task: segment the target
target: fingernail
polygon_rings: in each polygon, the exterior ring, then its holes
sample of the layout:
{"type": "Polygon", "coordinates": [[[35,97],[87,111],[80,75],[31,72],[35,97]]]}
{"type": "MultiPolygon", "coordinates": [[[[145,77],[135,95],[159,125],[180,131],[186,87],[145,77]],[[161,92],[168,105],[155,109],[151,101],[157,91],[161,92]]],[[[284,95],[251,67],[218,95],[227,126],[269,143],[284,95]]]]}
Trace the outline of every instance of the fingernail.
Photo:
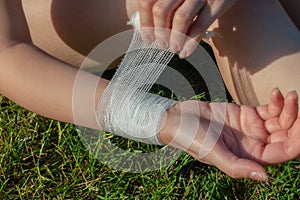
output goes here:
{"type": "Polygon", "coordinates": [[[277,94],[281,93],[280,92],[279,88],[277,86],[276,89],[275,87],[273,91],[277,94]]]}
{"type": "Polygon", "coordinates": [[[158,43],[158,48],[163,49],[167,49],[168,47],[168,43],[165,41],[157,41],[158,43]]]}
{"type": "Polygon", "coordinates": [[[179,58],[182,59],[186,57],[188,56],[186,55],[188,55],[186,50],[182,50],[179,55],[179,58]]]}
{"type": "Polygon", "coordinates": [[[171,43],[170,46],[169,50],[171,51],[169,52],[176,53],[177,53],[178,50],[179,52],[179,49],[177,45],[173,43],[171,43]]]}
{"type": "Polygon", "coordinates": [[[144,42],[147,44],[152,44],[150,43],[154,42],[154,37],[153,37],[149,35],[145,35],[144,38],[144,42]]]}
{"type": "Polygon", "coordinates": [[[149,45],[150,44],[155,40],[154,37],[148,34],[143,34],[143,36],[142,37],[144,42],[149,45]]]}
{"type": "Polygon", "coordinates": [[[266,182],[268,181],[268,177],[266,173],[260,172],[250,172],[249,174],[249,178],[250,178],[254,180],[262,181],[266,182]]]}
{"type": "Polygon", "coordinates": [[[289,92],[290,94],[291,96],[292,94],[292,98],[297,98],[298,97],[297,92],[296,90],[293,90],[289,92]]]}

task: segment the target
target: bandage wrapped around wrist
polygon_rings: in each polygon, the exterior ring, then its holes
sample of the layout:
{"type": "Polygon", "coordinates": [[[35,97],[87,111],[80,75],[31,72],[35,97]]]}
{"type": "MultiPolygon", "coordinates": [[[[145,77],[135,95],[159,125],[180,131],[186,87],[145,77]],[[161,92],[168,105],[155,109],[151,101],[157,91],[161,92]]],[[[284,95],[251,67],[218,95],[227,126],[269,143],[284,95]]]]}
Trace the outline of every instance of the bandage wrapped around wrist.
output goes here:
{"type": "MultiPolygon", "coordinates": [[[[158,136],[163,117],[167,109],[176,104],[176,101],[154,94],[150,94],[149,91],[169,62],[174,54],[166,50],[159,49],[156,41],[149,45],[143,43],[140,35],[140,31],[135,23],[136,28],[129,48],[124,58],[106,89],[99,102],[96,109],[96,113],[98,125],[101,129],[129,139],[150,144],[163,145],[158,136]]],[[[138,15],[134,14],[131,22],[138,22],[138,15]]]]}
{"type": "Polygon", "coordinates": [[[129,92],[130,94],[125,96],[124,94],[128,88],[124,88],[124,91],[119,91],[123,87],[116,88],[119,86],[111,86],[115,89],[111,94],[110,99],[108,105],[104,106],[106,114],[103,115],[103,110],[98,107],[97,114],[98,121],[102,129],[120,136],[137,141],[150,144],[162,145],[162,144],[158,136],[159,129],[163,119],[166,110],[177,102],[163,97],[158,95],[137,91],[133,93],[129,92]]]}

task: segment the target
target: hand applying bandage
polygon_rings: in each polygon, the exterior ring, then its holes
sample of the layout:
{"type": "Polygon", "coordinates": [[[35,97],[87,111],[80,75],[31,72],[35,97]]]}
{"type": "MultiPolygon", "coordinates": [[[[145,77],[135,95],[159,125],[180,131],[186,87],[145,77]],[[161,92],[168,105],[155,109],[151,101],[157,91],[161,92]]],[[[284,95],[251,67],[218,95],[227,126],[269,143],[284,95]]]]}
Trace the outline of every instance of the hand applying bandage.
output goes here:
{"type": "Polygon", "coordinates": [[[97,118],[99,127],[103,130],[109,131],[121,136],[145,143],[162,145],[158,137],[159,128],[165,112],[172,106],[177,103],[176,101],[153,94],[148,93],[152,86],[170,61],[174,54],[166,50],[162,50],[157,47],[157,42],[150,45],[145,44],[141,39],[139,30],[136,29],[129,48],[122,62],[118,68],[116,73],[107,87],[97,107],[97,118]]]}
{"type": "Polygon", "coordinates": [[[268,105],[256,107],[248,106],[241,106],[230,103],[210,103],[195,101],[176,102],[172,100],[148,93],[153,84],[173,55],[173,53],[159,49],[156,42],[149,45],[143,43],[139,31],[135,31],[131,45],[123,61],[99,102],[96,115],[100,129],[109,131],[121,136],[141,142],[153,144],[166,144],[184,150],[198,160],[215,166],[229,175],[236,178],[243,177],[263,181],[268,179],[263,165],[267,165],[279,163],[295,158],[300,154],[300,118],[297,118],[298,108],[298,95],[294,92],[290,92],[284,99],[278,89],[273,90],[270,96],[270,101],[268,105]]]}
{"type": "Polygon", "coordinates": [[[170,48],[171,51],[175,53],[179,51],[179,55],[182,59],[188,56],[196,49],[197,45],[205,35],[210,25],[236,2],[236,0],[139,0],[140,23],[142,30],[142,36],[144,40],[149,42],[157,40],[160,48],[170,48]],[[154,29],[149,29],[146,27],[154,27],[154,29]]]}

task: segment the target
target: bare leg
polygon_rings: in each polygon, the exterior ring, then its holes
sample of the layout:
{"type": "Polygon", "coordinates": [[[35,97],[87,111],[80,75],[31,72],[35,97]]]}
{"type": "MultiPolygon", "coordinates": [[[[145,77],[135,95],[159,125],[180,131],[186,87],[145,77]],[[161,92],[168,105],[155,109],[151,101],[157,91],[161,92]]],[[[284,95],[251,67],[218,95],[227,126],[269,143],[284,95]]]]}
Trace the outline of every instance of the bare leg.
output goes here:
{"type": "Polygon", "coordinates": [[[239,1],[222,17],[215,22],[210,28],[216,35],[209,41],[213,48],[219,67],[225,82],[232,96],[237,103],[257,105],[267,103],[269,94],[272,88],[277,87],[284,93],[291,90],[297,90],[300,94],[300,36],[299,31],[285,11],[282,7],[278,0],[270,0],[266,1],[256,0],[239,1]]]}
{"type": "Polygon", "coordinates": [[[22,1],[22,4],[33,42],[37,46],[55,57],[76,67],[80,67],[86,56],[98,45],[103,41],[112,36],[132,28],[126,24],[128,18],[137,8],[137,0],[94,1],[87,1],[75,0],[71,3],[67,1],[55,0],[44,0],[42,1],[28,0],[26,1],[22,1]]]}

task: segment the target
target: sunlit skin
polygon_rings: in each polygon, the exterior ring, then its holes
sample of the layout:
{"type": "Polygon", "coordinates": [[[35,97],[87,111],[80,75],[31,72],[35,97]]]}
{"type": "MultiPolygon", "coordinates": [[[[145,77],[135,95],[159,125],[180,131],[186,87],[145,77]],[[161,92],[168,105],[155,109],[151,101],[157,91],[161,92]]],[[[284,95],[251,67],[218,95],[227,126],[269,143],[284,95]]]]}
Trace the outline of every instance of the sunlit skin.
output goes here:
{"type": "Polygon", "coordinates": [[[298,108],[298,95],[294,92],[290,92],[284,99],[278,89],[274,89],[270,95],[271,102],[268,105],[256,107],[250,106],[239,106],[235,104],[221,103],[223,104],[213,103],[209,104],[204,102],[194,101],[188,101],[180,103],[168,112],[170,122],[166,125],[167,131],[162,130],[161,137],[163,141],[186,151],[195,158],[203,162],[216,166],[223,171],[233,177],[249,177],[249,172],[265,172],[263,165],[267,165],[279,163],[292,159],[299,155],[300,137],[300,118],[297,118],[298,108]],[[205,136],[206,136],[208,127],[216,123],[214,127],[219,125],[215,122],[210,121],[211,117],[212,109],[214,109],[216,115],[223,115],[221,107],[226,107],[226,114],[224,127],[220,136],[212,135],[212,140],[218,140],[209,153],[203,158],[199,158],[199,149],[204,146],[204,148],[212,148],[202,143],[205,136]],[[196,122],[198,126],[196,137],[191,146],[185,146],[182,142],[185,136],[193,133],[184,131],[195,125],[196,122]],[[182,127],[178,127],[180,120],[187,122],[182,127]],[[200,112],[194,110],[198,104],[200,112]],[[178,130],[183,131],[178,134],[178,130]]]}
{"type": "Polygon", "coordinates": [[[154,41],[155,38],[161,48],[166,48],[170,47],[170,51],[174,52],[180,51],[179,56],[183,58],[189,56],[197,46],[197,43],[200,42],[206,31],[212,23],[233,5],[236,0],[159,0],[139,0],[139,10],[141,14],[141,27],[153,27],[171,29],[171,32],[165,31],[161,29],[157,29],[153,31],[145,29],[142,33],[142,37],[147,41],[154,41]],[[189,38],[181,37],[188,34],[189,38]],[[177,32],[183,33],[178,35],[177,32]]]}
{"type": "Polygon", "coordinates": [[[299,65],[300,61],[300,39],[299,35],[300,21],[300,2],[292,0],[244,0],[242,1],[230,0],[139,0],[139,9],[141,17],[141,28],[150,27],[165,28],[165,32],[160,29],[155,29],[158,31],[146,31],[154,29],[147,29],[141,34],[148,35],[148,38],[157,39],[161,44],[162,49],[168,47],[173,51],[177,51],[181,57],[186,57],[192,53],[196,45],[202,38],[207,30],[211,32],[211,38],[205,40],[212,47],[221,73],[225,83],[236,103],[251,105],[262,105],[267,103],[269,99],[268,95],[273,88],[277,87],[285,94],[291,90],[296,90],[299,94],[300,90],[300,79],[298,75],[300,71],[299,65]],[[186,34],[188,37],[182,37],[186,34]]]}
{"type": "MultiPolygon", "coordinates": [[[[131,28],[125,24],[129,16],[140,8],[138,0],[117,1],[84,1],[76,0],[71,4],[58,0],[37,1],[33,0],[22,1],[18,0],[0,0],[0,93],[14,101],[25,108],[50,118],[74,124],[72,102],[73,88],[77,70],[87,54],[102,41],[115,34],[131,28]]],[[[232,177],[250,177],[248,172],[260,172],[265,174],[265,169],[260,165],[280,163],[294,158],[300,154],[300,147],[299,142],[300,130],[299,118],[297,118],[298,106],[298,98],[296,92],[290,92],[283,98],[277,89],[272,92],[271,97],[267,96],[276,85],[269,84],[264,93],[266,99],[272,102],[264,107],[240,106],[236,104],[210,104],[198,101],[188,101],[180,103],[170,108],[166,113],[166,123],[162,124],[162,129],[159,136],[164,143],[183,149],[202,162],[214,165],[232,177]],[[219,106],[226,106],[227,110],[225,121],[225,128],[210,152],[205,157],[200,159],[198,155],[201,148],[202,139],[205,135],[209,123],[215,124],[210,119],[212,105],[216,105],[216,112],[219,106]],[[194,133],[186,132],[184,128],[178,127],[180,116],[184,116],[189,121],[195,121],[191,126],[200,126],[191,146],[176,139],[175,135],[185,136],[194,133]],[[199,106],[200,112],[194,112],[199,106]],[[269,154],[277,151],[281,153],[275,154],[269,154]],[[255,130],[252,129],[255,123],[255,130]]],[[[109,81],[86,72],[84,90],[86,94],[93,94],[94,90],[89,85],[97,85],[96,95],[81,99],[82,114],[77,124],[91,128],[98,129],[95,117],[95,105],[99,100],[109,81]]],[[[264,182],[264,177],[251,177],[264,182]]],[[[234,89],[229,84],[229,88],[235,98],[234,89]]],[[[284,88],[284,94],[294,88],[284,88]]],[[[223,73],[225,81],[230,77],[223,73]]],[[[280,90],[285,84],[278,86],[280,90]]],[[[276,82],[281,83],[279,78],[276,82]]]]}

